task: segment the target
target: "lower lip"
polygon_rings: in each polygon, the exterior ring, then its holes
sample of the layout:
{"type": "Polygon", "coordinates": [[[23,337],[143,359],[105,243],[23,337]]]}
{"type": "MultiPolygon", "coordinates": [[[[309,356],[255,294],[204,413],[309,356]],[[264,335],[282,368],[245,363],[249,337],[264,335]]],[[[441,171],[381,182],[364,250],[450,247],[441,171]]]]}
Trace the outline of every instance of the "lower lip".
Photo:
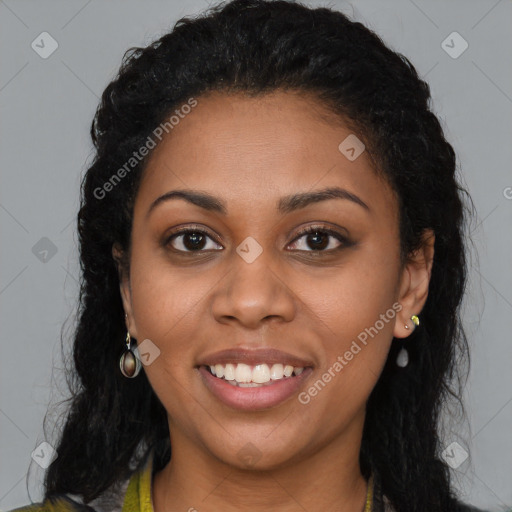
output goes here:
{"type": "Polygon", "coordinates": [[[256,387],[242,387],[234,386],[223,379],[214,376],[202,365],[199,369],[203,381],[210,391],[220,400],[227,405],[233,408],[243,410],[259,410],[277,406],[295,394],[300,388],[305,379],[311,374],[313,368],[305,368],[301,374],[297,376],[280,379],[272,382],[272,384],[256,387]]]}

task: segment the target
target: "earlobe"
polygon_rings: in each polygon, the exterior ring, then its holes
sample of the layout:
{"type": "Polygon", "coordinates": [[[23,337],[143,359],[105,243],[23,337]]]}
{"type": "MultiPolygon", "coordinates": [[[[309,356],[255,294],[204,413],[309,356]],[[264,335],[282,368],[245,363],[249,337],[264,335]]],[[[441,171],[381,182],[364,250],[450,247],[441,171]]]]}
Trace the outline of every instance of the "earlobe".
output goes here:
{"type": "Polygon", "coordinates": [[[422,245],[416,250],[409,255],[408,260],[403,270],[398,302],[402,305],[402,309],[397,316],[394,331],[394,337],[399,338],[403,338],[408,337],[417,325],[414,321],[414,316],[418,317],[427,299],[434,257],[434,249],[435,235],[431,229],[425,231],[422,237],[422,245]]]}

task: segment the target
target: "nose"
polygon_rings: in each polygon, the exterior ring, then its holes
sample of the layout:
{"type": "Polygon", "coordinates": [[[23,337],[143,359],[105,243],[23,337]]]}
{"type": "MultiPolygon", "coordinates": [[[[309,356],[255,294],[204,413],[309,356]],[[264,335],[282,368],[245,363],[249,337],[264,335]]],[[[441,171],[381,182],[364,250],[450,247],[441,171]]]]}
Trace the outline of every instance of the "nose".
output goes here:
{"type": "Polygon", "coordinates": [[[237,322],[248,329],[258,329],[264,322],[277,321],[290,322],[295,316],[297,304],[293,292],[279,273],[274,264],[271,268],[270,256],[265,251],[252,263],[245,262],[238,254],[234,253],[231,269],[225,277],[218,284],[219,289],[215,292],[213,298],[212,311],[216,320],[221,323],[237,322]]]}

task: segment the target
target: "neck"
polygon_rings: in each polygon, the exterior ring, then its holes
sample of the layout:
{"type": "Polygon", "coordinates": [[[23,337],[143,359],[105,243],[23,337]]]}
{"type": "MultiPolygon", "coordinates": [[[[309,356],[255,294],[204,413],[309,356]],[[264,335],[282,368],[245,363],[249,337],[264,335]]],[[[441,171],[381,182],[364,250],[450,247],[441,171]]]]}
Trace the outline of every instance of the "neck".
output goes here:
{"type": "Polygon", "coordinates": [[[155,512],[167,512],[175,510],[206,512],[222,510],[226,512],[266,512],[277,509],[283,512],[303,512],[307,510],[325,510],[341,512],[362,512],[366,503],[367,483],[360,472],[359,459],[362,425],[351,425],[352,432],[346,431],[312,453],[272,469],[261,470],[241,469],[221,461],[196,443],[179,435],[171,436],[172,456],[167,466],[155,475],[153,485],[153,503],[155,512]]]}

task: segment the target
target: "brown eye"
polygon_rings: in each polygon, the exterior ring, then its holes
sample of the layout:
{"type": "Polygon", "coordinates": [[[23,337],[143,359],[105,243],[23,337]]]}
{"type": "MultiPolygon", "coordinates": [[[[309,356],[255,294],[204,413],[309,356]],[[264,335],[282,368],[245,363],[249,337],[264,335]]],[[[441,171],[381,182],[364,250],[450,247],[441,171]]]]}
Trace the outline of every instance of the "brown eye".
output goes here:
{"type": "Polygon", "coordinates": [[[321,252],[329,252],[334,251],[340,248],[352,245],[352,243],[344,236],[340,233],[326,228],[311,226],[300,232],[291,245],[296,246],[291,249],[312,252],[316,251],[321,252]],[[302,238],[305,241],[299,242],[302,238]]]}
{"type": "Polygon", "coordinates": [[[329,241],[330,235],[318,231],[316,231],[306,235],[306,244],[314,250],[323,250],[329,245],[329,241]]]}
{"type": "Polygon", "coordinates": [[[222,249],[205,231],[196,229],[183,229],[169,237],[165,245],[170,245],[175,250],[179,252],[198,252],[206,250],[219,250],[218,247],[222,249]]]}

